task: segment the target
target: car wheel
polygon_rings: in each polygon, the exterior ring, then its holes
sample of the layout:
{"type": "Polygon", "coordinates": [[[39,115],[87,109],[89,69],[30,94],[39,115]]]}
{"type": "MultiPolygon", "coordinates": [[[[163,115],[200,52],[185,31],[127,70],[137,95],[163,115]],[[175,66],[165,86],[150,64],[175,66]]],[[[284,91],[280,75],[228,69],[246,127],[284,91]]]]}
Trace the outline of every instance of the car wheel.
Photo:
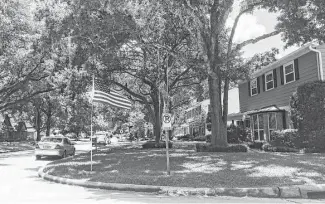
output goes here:
{"type": "Polygon", "coordinates": [[[40,160],[41,158],[41,156],[40,155],[36,155],[36,160],[40,160]]]}
{"type": "Polygon", "coordinates": [[[64,151],[61,157],[64,158],[66,157],[66,151],[64,151]]]}

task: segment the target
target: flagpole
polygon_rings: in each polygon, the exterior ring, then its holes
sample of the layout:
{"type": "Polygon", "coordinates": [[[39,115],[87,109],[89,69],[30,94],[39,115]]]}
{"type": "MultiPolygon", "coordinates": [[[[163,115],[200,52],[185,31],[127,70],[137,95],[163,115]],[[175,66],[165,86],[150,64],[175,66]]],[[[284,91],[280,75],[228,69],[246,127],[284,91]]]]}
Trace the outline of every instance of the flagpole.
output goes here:
{"type": "Polygon", "coordinates": [[[91,107],[92,105],[91,110],[91,172],[93,168],[92,167],[93,160],[92,159],[93,152],[92,151],[93,148],[92,147],[93,128],[92,124],[93,118],[93,105],[94,89],[94,74],[92,77],[92,100],[91,107]]]}

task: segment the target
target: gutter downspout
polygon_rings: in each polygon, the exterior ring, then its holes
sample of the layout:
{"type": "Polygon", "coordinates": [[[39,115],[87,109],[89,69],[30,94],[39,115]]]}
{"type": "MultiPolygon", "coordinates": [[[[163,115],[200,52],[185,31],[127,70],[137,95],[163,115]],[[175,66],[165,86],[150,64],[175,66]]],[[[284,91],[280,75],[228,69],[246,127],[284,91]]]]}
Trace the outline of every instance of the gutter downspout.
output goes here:
{"type": "Polygon", "coordinates": [[[322,81],[324,81],[323,64],[322,66],[323,63],[322,62],[322,55],[321,51],[320,51],[316,49],[311,46],[309,46],[309,48],[310,50],[315,52],[318,53],[317,62],[318,67],[319,71],[318,70],[319,78],[322,81]]]}

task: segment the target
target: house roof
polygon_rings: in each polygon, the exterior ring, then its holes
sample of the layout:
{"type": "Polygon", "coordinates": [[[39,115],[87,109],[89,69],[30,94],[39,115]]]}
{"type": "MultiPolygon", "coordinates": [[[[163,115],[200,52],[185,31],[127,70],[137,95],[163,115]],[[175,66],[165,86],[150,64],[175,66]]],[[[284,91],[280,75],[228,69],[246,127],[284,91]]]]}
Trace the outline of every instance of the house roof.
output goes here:
{"type": "Polygon", "coordinates": [[[260,113],[273,112],[286,111],[290,111],[290,107],[288,106],[283,106],[279,107],[275,105],[271,105],[271,106],[260,108],[262,109],[257,109],[248,111],[241,113],[236,113],[228,114],[228,120],[242,120],[248,115],[250,115],[260,113]]]}
{"type": "MultiPolygon", "coordinates": [[[[268,65],[254,72],[251,76],[251,78],[255,78],[265,73],[292,61],[298,57],[299,57],[307,53],[313,51],[309,48],[314,47],[318,46],[317,45],[313,43],[307,43],[300,48],[293,52],[287,55],[268,65]]],[[[238,84],[241,84],[246,82],[246,80],[242,80],[238,81],[238,84]]]]}

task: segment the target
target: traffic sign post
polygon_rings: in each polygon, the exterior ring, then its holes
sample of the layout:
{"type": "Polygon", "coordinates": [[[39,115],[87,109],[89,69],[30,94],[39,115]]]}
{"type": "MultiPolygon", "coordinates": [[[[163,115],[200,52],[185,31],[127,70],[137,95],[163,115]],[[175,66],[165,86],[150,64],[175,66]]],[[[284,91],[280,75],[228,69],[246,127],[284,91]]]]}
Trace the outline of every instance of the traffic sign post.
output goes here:
{"type": "Polygon", "coordinates": [[[163,113],[163,129],[165,129],[166,134],[165,138],[166,144],[166,149],[167,165],[167,175],[170,175],[170,171],[169,156],[169,144],[168,146],[169,140],[169,131],[167,131],[171,129],[171,118],[172,118],[170,113],[163,113]]]}
{"type": "Polygon", "coordinates": [[[163,113],[163,129],[171,129],[171,114],[169,113],[163,113]]]}

